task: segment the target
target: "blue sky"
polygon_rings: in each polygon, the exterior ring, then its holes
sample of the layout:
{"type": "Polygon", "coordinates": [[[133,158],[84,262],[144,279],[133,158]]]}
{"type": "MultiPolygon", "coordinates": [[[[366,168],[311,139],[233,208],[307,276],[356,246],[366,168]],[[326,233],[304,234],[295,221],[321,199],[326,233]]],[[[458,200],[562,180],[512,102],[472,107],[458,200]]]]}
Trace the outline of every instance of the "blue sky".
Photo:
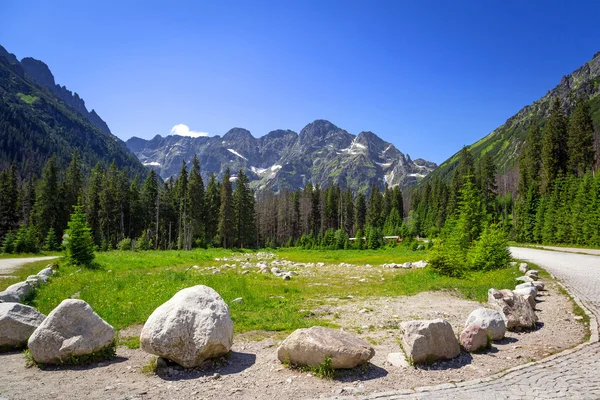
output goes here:
{"type": "Polygon", "coordinates": [[[193,131],[222,135],[232,127],[244,127],[258,137],[278,128],[298,131],[314,119],[326,119],[354,134],[367,129],[393,143],[403,152],[440,163],[466,144],[471,144],[492,131],[521,108],[544,95],[566,75],[590,59],[600,48],[600,32],[597,28],[600,1],[344,1],[322,0],[153,2],[149,1],[1,1],[0,43],[19,58],[31,56],[48,63],[58,82],[79,93],[121,139],[168,134],[175,125],[185,124],[193,131]]]}

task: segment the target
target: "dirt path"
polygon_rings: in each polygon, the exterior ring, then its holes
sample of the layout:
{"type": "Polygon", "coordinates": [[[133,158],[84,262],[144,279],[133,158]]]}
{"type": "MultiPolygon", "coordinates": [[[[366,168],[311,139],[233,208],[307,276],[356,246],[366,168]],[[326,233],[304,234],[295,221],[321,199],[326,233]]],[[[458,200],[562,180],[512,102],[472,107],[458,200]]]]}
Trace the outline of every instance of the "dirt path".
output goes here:
{"type": "Polygon", "coordinates": [[[57,256],[46,256],[44,257],[18,258],[0,259],[0,278],[5,277],[12,277],[11,274],[19,267],[26,264],[39,261],[50,260],[58,258],[57,256]]]}
{"type": "MultiPolygon", "coordinates": [[[[535,248],[545,249],[549,250],[553,250],[559,252],[575,253],[593,255],[600,256],[600,249],[573,248],[564,247],[536,245],[535,248]]],[[[514,247],[514,251],[523,251],[524,248],[520,248],[514,247]]]]}

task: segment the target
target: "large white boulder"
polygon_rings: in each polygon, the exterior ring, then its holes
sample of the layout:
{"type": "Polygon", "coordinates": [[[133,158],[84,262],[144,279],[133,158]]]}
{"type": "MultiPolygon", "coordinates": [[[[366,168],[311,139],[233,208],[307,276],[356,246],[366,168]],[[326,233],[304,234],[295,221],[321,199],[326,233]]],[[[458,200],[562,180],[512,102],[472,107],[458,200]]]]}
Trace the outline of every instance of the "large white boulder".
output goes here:
{"type": "Polygon", "coordinates": [[[537,296],[537,289],[533,286],[528,286],[530,287],[516,288],[513,292],[515,293],[524,296],[529,295],[534,297],[537,296]]]}
{"type": "Polygon", "coordinates": [[[499,311],[487,308],[479,308],[470,313],[465,324],[465,327],[472,325],[476,325],[486,329],[491,339],[496,341],[504,338],[506,331],[506,325],[503,316],[499,311]]]}
{"type": "Polygon", "coordinates": [[[424,320],[410,321],[401,323],[401,329],[403,330],[402,345],[407,356],[411,358],[414,363],[426,363],[441,359],[451,359],[460,355],[460,346],[452,328],[448,322],[442,319],[424,320]]]}
{"type": "Polygon", "coordinates": [[[21,301],[19,297],[16,293],[12,292],[4,291],[0,293],[0,303],[18,303],[21,301]]]}
{"type": "Polygon", "coordinates": [[[345,331],[315,326],[307,329],[298,329],[285,339],[277,350],[277,357],[282,362],[300,366],[314,367],[324,362],[327,357],[331,357],[331,367],[335,369],[344,369],[353,368],[369,361],[375,354],[373,347],[361,339],[345,331]]]}
{"type": "Polygon", "coordinates": [[[497,290],[492,288],[488,292],[488,304],[501,312],[505,321],[507,329],[513,331],[518,331],[526,329],[532,329],[536,324],[538,319],[533,309],[524,297],[507,289],[497,290]]]}
{"type": "Polygon", "coordinates": [[[519,267],[520,272],[525,273],[529,270],[529,267],[527,263],[521,263],[519,267]]]}
{"type": "Polygon", "coordinates": [[[17,348],[25,346],[29,338],[38,326],[43,322],[46,317],[42,314],[32,307],[16,303],[0,303],[0,349],[17,348]]]}
{"type": "Polygon", "coordinates": [[[33,333],[29,339],[28,346],[34,360],[39,363],[50,364],[65,362],[72,356],[88,356],[114,345],[115,332],[113,327],[96,314],[85,301],[76,299],[68,299],[61,302],[48,316],[33,333]]]}
{"type": "Polygon", "coordinates": [[[150,316],[143,327],[140,338],[141,348],[145,351],[173,361],[187,368],[199,366],[207,359],[221,356],[229,352],[233,341],[233,326],[228,307],[219,294],[211,288],[203,285],[199,285],[179,291],[169,300],[157,308],[150,316]]]}

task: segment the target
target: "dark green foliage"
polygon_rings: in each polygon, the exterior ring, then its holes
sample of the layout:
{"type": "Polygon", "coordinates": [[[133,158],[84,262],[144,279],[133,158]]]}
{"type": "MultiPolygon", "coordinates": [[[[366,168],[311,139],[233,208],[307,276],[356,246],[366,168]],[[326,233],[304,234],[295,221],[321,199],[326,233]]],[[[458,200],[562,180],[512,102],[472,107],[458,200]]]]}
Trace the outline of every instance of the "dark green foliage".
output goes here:
{"type": "Polygon", "coordinates": [[[594,129],[589,104],[582,99],[579,99],[575,108],[570,118],[568,129],[568,169],[570,173],[581,176],[592,169],[594,162],[594,129]]]}
{"type": "Polygon", "coordinates": [[[37,233],[33,227],[26,227],[25,225],[21,225],[16,234],[13,251],[16,253],[35,253],[39,251],[39,246],[36,233],[37,233]]]}
{"type": "Polygon", "coordinates": [[[473,245],[469,252],[469,260],[471,269],[483,271],[488,271],[507,267],[511,260],[510,250],[508,248],[508,238],[505,232],[495,226],[492,225],[485,228],[480,237],[473,245]]]}
{"type": "Polygon", "coordinates": [[[129,251],[133,250],[132,247],[132,240],[129,238],[124,238],[118,243],[117,248],[118,250],[123,251],[129,251]]]}
{"type": "Polygon", "coordinates": [[[545,127],[542,148],[541,190],[543,194],[551,192],[552,184],[559,174],[566,172],[568,159],[567,144],[567,119],[563,108],[558,97],[556,97],[553,103],[548,120],[545,127]]]}
{"type": "Polygon", "coordinates": [[[235,235],[237,246],[243,248],[255,246],[256,227],[255,222],[255,212],[254,195],[249,187],[248,177],[240,170],[237,177],[235,189],[233,193],[234,223],[235,235]]]}
{"type": "Polygon", "coordinates": [[[60,249],[60,246],[57,240],[57,236],[56,233],[52,227],[48,231],[44,241],[44,245],[43,249],[47,251],[56,251],[60,249]]]}
{"type": "Polygon", "coordinates": [[[66,254],[68,262],[74,265],[90,266],[95,256],[94,253],[94,245],[91,233],[91,230],[87,223],[85,214],[81,205],[73,206],[73,212],[71,215],[66,233],[68,236],[66,246],[66,254]]]}
{"type": "Polygon", "coordinates": [[[227,169],[224,175],[221,187],[220,202],[221,200],[218,225],[218,234],[220,243],[223,247],[228,248],[233,247],[235,243],[235,217],[232,194],[231,175],[229,169],[227,169]]]}
{"type": "Polygon", "coordinates": [[[194,156],[188,182],[189,210],[189,215],[192,231],[192,236],[201,239],[204,243],[205,235],[206,216],[205,205],[205,190],[200,169],[200,163],[198,158],[195,154],[194,156]]]}
{"type": "Polygon", "coordinates": [[[14,163],[10,168],[0,172],[0,240],[10,231],[15,229],[18,225],[19,221],[19,197],[17,173],[17,169],[14,163]]]}
{"type": "Polygon", "coordinates": [[[213,242],[217,236],[218,230],[219,217],[221,202],[220,194],[221,190],[219,183],[215,180],[215,175],[211,173],[208,185],[207,185],[205,197],[206,210],[206,214],[205,218],[206,222],[205,231],[208,244],[213,242]]]}

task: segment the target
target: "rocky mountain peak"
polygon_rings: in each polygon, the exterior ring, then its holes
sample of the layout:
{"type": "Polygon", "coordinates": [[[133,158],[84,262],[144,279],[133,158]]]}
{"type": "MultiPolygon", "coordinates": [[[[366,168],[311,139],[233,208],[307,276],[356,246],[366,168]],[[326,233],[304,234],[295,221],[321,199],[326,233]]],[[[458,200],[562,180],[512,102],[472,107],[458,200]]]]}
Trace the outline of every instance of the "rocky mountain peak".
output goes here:
{"type": "Polygon", "coordinates": [[[8,52],[4,47],[0,45],[0,57],[3,57],[7,59],[9,63],[16,64],[20,63],[18,61],[18,60],[14,54],[8,52]]]}
{"type": "Polygon", "coordinates": [[[54,88],[55,84],[55,80],[53,75],[48,66],[44,62],[30,57],[26,57],[21,60],[21,64],[24,69],[26,74],[31,78],[37,82],[49,88],[54,88]]]}

